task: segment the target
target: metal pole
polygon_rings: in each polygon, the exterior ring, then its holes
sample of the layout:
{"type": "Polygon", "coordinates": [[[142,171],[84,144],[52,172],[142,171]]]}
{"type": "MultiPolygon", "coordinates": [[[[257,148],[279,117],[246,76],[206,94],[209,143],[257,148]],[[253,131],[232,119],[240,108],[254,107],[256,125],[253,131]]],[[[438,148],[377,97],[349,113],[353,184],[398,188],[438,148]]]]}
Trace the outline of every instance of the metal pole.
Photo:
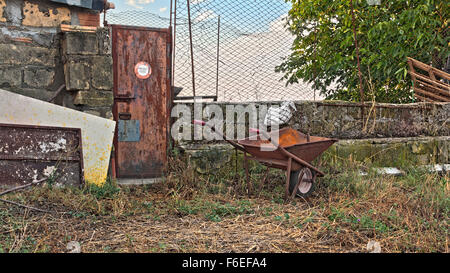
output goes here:
{"type": "Polygon", "coordinates": [[[173,8],[173,0],[171,0],[170,3],[170,20],[169,24],[171,28],[172,26],[172,22],[173,8]]]}
{"type": "Polygon", "coordinates": [[[107,6],[107,1],[105,1],[104,4],[104,11],[103,9],[104,14],[103,23],[103,27],[107,27],[108,24],[106,19],[107,9],[106,10],[107,6]]]}
{"type": "MultiPolygon", "coordinates": [[[[313,66],[314,72],[314,81],[316,81],[317,75],[317,23],[318,25],[317,21],[314,28],[314,68],[313,66]]],[[[314,87],[314,101],[316,101],[316,90],[314,87]]]]}
{"type": "Polygon", "coordinates": [[[176,36],[177,18],[177,1],[179,0],[175,0],[173,14],[173,36],[172,47],[173,45],[172,52],[172,78],[171,89],[174,88],[175,74],[175,70],[176,52],[176,36]]]}
{"type": "MultiPolygon", "coordinates": [[[[361,102],[363,106],[364,104],[364,91],[363,87],[362,74],[360,64],[359,51],[359,47],[357,37],[355,19],[353,7],[352,0],[350,0],[351,13],[352,17],[353,29],[355,43],[356,51],[357,62],[359,81],[360,86],[360,90],[361,102]]],[[[362,117],[364,120],[364,107],[362,107],[362,117]]]]}
{"type": "Polygon", "coordinates": [[[191,17],[190,6],[190,0],[187,0],[188,16],[189,33],[190,39],[190,46],[191,60],[192,78],[193,96],[196,97],[195,82],[195,77],[194,58],[193,48],[192,29],[191,17]]]}
{"type": "Polygon", "coordinates": [[[219,100],[218,99],[219,89],[219,71],[220,53],[220,26],[221,18],[219,14],[218,19],[218,26],[217,43],[217,64],[216,81],[216,97],[215,101],[219,100]]]}

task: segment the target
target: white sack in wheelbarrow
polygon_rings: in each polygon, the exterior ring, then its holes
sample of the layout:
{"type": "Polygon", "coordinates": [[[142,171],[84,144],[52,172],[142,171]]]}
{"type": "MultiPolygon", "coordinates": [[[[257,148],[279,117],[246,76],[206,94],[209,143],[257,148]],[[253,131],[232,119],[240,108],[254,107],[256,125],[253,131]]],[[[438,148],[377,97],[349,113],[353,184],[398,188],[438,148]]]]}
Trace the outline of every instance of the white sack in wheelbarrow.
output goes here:
{"type": "Polygon", "coordinates": [[[280,107],[270,107],[267,112],[264,122],[264,125],[269,126],[278,125],[282,125],[286,123],[291,119],[293,114],[297,109],[294,102],[283,102],[280,107]]]}

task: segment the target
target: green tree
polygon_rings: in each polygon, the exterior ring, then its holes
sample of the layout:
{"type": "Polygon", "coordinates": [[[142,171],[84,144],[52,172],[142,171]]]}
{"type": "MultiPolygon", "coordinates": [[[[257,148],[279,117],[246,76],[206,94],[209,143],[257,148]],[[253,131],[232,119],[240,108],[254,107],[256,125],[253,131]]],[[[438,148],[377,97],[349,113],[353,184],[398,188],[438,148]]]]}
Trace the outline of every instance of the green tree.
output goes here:
{"type": "Polygon", "coordinates": [[[289,13],[288,26],[296,38],[292,48],[292,52],[276,70],[283,73],[289,85],[301,80],[312,83],[314,89],[318,90],[329,99],[360,101],[359,82],[354,34],[355,29],[358,43],[365,100],[375,100],[380,102],[404,103],[413,101],[412,82],[407,72],[407,60],[408,56],[442,69],[450,53],[449,48],[448,22],[450,6],[448,0],[390,0],[381,0],[381,5],[370,5],[370,0],[353,0],[351,5],[350,0],[285,0],[292,3],[292,8],[289,13]],[[352,10],[353,5],[354,20],[352,20],[352,10]]]}

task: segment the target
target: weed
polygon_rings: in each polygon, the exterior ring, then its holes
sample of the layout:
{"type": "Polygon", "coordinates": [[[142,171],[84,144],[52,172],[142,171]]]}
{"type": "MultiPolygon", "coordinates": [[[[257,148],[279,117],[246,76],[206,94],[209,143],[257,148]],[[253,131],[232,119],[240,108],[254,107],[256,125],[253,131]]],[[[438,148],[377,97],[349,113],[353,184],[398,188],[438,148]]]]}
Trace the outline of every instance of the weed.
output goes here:
{"type": "Polygon", "coordinates": [[[284,219],[280,216],[275,216],[274,219],[276,221],[281,221],[284,219]]]}
{"type": "Polygon", "coordinates": [[[177,206],[177,211],[184,215],[198,214],[198,213],[201,209],[201,207],[197,207],[192,205],[189,205],[186,201],[182,200],[177,202],[179,203],[177,206]]]}
{"type": "Polygon", "coordinates": [[[328,215],[328,219],[333,222],[334,221],[342,221],[346,219],[347,219],[347,216],[344,212],[337,208],[331,208],[331,213],[332,214],[328,215]]]}
{"type": "Polygon", "coordinates": [[[206,219],[213,222],[221,222],[222,220],[222,219],[219,215],[211,213],[207,214],[206,215],[206,219]]]}
{"type": "Polygon", "coordinates": [[[359,230],[373,230],[376,232],[381,233],[385,233],[390,231],[390,229],[386,224],[379,220],[375,220],[371,217],[367,215],[364,215],[358,218],[356,217],[350,217],[350,220],[353,225],[353,228],[359,230]]]}
{"type": "Polygon", "coordinates": [[[233,205],[228,203],[226,204],[221,204],[215,203],[211,204],[210,209],[210,211],[206,214],[206,218],[209,220],[216,222],[220,222],[224,217],[231,216],[241,215],[254,213],[254,211],[251,206],[251,202],[244,200],[242,200],[237,202],[236,206],[233,205]]]}
{"type": "Polygon", "coordinates": [[[146,202],[142,203],[142,205],[148,212],[152,212],[154,211],[154,207],[152,202],[146,202]]]}
{"type": "Polygon", "coordinates": [[[264,209],[264,216],[266,216],[266,217],[271,215],[273,210],[273,208],[271,207],[267,207],[265,208],[264,209]]]}
{"type": "Polygon", "coordinates": [[[77,218],[87,218],[90,214],[86,212],[80,211],[70,211],[66,213],[72,217],[77,218]]]}
{"type": "Polygon", "coordinates": [[[87,183],[87,185],[84,190],[85,193],[88,193],[94,196],[98,199],[104,199],[113,198],[120,192],[120,188],[118,187],[117,183],[110,178],[108,178],[104,185],[100,186],[97,185],[92,183],[87,183]]]}

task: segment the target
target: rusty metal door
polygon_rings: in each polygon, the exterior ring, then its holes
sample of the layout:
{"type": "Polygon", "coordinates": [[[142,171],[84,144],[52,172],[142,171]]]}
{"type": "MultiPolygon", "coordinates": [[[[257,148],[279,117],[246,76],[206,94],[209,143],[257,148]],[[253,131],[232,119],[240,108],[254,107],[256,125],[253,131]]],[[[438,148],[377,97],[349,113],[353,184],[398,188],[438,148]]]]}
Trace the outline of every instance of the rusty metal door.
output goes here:
{"type": "Polygon", "coordinates": [[[141,179],[161,177],[167,160],[167,149],[169,138],[169,131],[171,95],[170,89],[171,49],[171,29],[158,29],[112,25],[112,33],[114,72],[114,96],[115,100],[113,112],[117,125],[115,140],[115,168],[117,178],[137,178],[141,179]]]}

